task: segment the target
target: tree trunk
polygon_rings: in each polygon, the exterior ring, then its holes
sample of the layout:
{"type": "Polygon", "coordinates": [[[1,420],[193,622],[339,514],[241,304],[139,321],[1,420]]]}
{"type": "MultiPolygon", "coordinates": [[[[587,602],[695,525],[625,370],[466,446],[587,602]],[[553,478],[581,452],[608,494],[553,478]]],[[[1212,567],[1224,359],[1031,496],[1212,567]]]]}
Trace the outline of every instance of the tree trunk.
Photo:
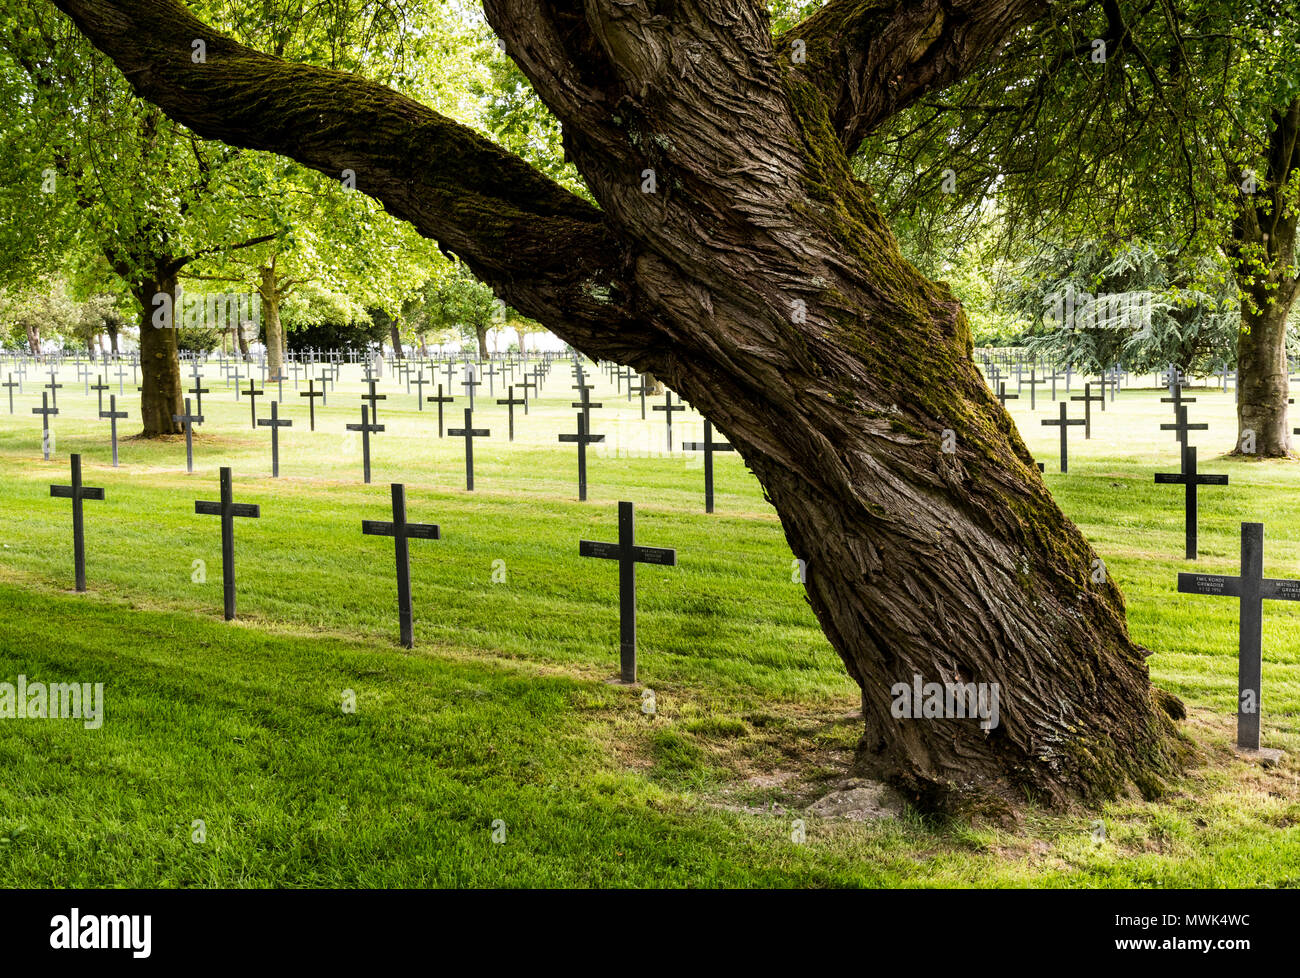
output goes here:
{"type": "Polygon", "coordinates": [[[284,345],[280,314],[280,294],[274,262],[264,265],[260,270],[259,292],[261,299],[261,312],[265,331],[268,367],[268,377],[271,382],[278,381],[283,375],[283,355],[284,345]]]}
{"type": "Polygon", "coordinates": [[[1238,338],[1238,413],[1239,429],[1236,453],[1261,457],[1286,457],[1291,451],[1291,428],[1288,417],[1289,373],[1286,345],[1288,316],[1297,291],[1293,286],[1271,297],[1248,296],[1242,300],[1242,329],[1238,338]]]}
{"type": "Polygon", "coordinates": [[[490,354],[488,350],[487,343],[488,326],[475,326],[475,332],[479,355],[479,359],[484,361],[489,359],[490,354]]]}
{"type": "Polygon", "coordinates": [[[244,362],[251,362],[251,355],[250,346],[248,338],[248,329],[249,323],[245,322],[239,322],[235,328],[235,334],[240,354],[244,362]]]}
{"type": "Polygon", "coordinates": [[[807,45],[807,63],[791,62],[788,37],[773,43],[765,9],[753,0],[687,0],[655,5],[602,0],[484,0],[489,21],[564,128],[566,149],[601,207],[592,208],[524,164],[411,101],[358,79],[273,62],[218,36],[168,0],[57,0],[125,70],[140,91],[205,136],[290,155],[325,172],[364,163],[369,193],[460,257],[508,303],[591,357],[625,363],[662,379],[707,416],[739,451],[779,513],[812,609],[862,694],[861,770],[895,784],[922,807],[946,810],[1113,797],[1132,785],[1153,796],[1190,756],[1170,720],[1180,705],[1151,687],[1144,656],[1127,634],[1122,595],[1077,528],[1056,507],[1010,417],[993,397],[972,362],[970,331],[957,301],[904,260],[885,220],[847,160],[865,128],[961,73],[1039,5],[1028,0],[925,0],[896,6],[832,0],[790,34],[807,45]],[[895,686],[917,682],[997,684],[1000,722],[989,730],[970,718],[905,719],[894,715],[895,686]],[[206,36],[210,63],[200,77],[180,65],[188,49],[174,38],[206,36]]]}
{"type": "Polygon", "coordinates": [[[40,336],[40,330],[39,326],[25,322],[24,326],[29,349],[33,357],[39,359],[41,355],[40,336]]]}
{"type": "Polygon", "coordinates": [[[183,427],[172,418],[183,413],[183,399],[177,340],[179,310],[176,310],[177,278],[172,274],[144,280],[134,286],[133,291],[141,307],[139,350],[142,382],[141,403],[142,434],[147,437],[181,433],[183,427]],[[174,315],[155,324],[155,313],[160,307],[155,306],[154,299],[158,294],[169,297],[174,315]]]}
{"type": "Polygon", "coordinates": [[[1288,420],[1289,376],[1286,346],[1288,317],[1300,286],[1295,266],[1297,227],[1300,217],[1294,201],[1293,175],[1300,173],[1300,97],[1295,98],[1286,110],[1272,112],[1266,169],[1262,177],[1246,180],[1238,173],[1238,186],[1242,189],[1229,252],[1236,262],[1238,285],[1242,295],[1242,327],[1238,337],[1238,361],[1237,370],[1239,430],[1235,453],[1263,457],[1288,457],[1291,446],[1291,427],[1288,420]]]}

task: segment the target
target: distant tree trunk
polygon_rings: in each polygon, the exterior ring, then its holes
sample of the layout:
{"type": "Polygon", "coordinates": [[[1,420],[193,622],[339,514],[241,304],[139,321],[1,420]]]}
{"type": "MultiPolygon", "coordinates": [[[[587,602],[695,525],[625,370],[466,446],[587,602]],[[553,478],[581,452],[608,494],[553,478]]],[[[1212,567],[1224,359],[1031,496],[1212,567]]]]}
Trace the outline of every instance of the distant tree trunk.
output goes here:
{"type": "Polygon", "coordinates": [[[1289,368],[1286,345],[1288,315],[1294,302],[1296,289],[1293,284],[1267,297],[1248,295],[1242,302],[1242,329],[1238,339],[1238,411],[1239,431],[1236,452],[1264,457],[1286,457],[1291,449],[1291,428],[1288,415],[1289,385],[1289,368]]]}
{"type": "Polygon", "coordinates": [[[39,359],[41,354],[40,328],[38,324],[24,323],[25,332],[30,351],[33,356],[39,359]]]}
{"type": "Polygon", "coordinates": [[[283,360],[284,340],[280,312],[280,303],[281,299],[274,260],[260,268],[259,292],[261,299],[261,311],[266,339],[268,370],[268,379],[274,382],[283,377],[283,360]]]}
{"type": "Polygon", "coordinates": [[[172,418],[183,413],[183,399],[177,340],[177,318],[180,312],[176,308],[177,278],[175,273],[163,273],[154,278],[147,278],[135,284],[132,290],[141,308],[139,349],[142,381],[141,404],[142,434],[148,437],[182,432],[181,425],[172,418]],[[162,307],[155,305],[155,296],[168,296],[173,313],[169,321],[154,322],[154,312],[162,307]]]}
{"type": "Polygon", "coordinates": [[[487,360],[490,356],[487,345],[488,326],[479,325],[475,327],[475,332],[478,348],[480,360],[487,360]]]}
{"type": "Polygon", "coordinates": [[[241,322],[236,325],[235,334],[242,359],[246,362],[251,362],[251,355],[250,346],[248,338],[248,323],[241,322]]]}
{"type": "Polygon", "coordinates": [[[1273,112],[1266,174],[1238,175],[1241,192],[1231,248],[1242,298],[1242,326],[1238,338],[1238,436],[1235,453],[1263,457],[1287,457],[1291,450],[1291,426],[1288,419],[1289,375],[1286,345],[1288,317],[1300,286],[1295,266],[1297,227],[1300,216],[1294,201],[1294,176],[1300,172],[1300,98],[1296,98],[1285,111],[1273,112]]]}
{"type": "Polygon", "coordinates": [[[647,396],[656,396],[664,394],[664,384],[651,373],[645,373],[641,375],[642,383],[646,385],[646,392],[647,396]]]}
{"type": "Polygon", "coordinates": [[[390,323],[390,336],[394,351],[394,355],[396,359],[403,359],[403,354],[402,343],[399,328],[395,319],[390,323]]]}

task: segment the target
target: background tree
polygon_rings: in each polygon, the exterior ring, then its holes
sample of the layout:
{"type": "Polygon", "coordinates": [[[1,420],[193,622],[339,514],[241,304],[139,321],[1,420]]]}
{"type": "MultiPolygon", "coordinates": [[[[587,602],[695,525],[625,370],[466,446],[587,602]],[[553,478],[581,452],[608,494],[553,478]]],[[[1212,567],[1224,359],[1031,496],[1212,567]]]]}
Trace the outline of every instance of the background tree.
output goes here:
{"type": "Polygon", "coordinates": [[[1144,241],[1208,275],[1193,288],[1215,295],[1218,264],[1232,269],[1241,308],[1237,340],[1239,447],[1249,431],[1261,457],[1288,454],[1286,323],[1296,295],[1296,122],[1300,114],[1300,7],[1292,0],[1234,3],[1215,0],[1108,1],[1056,6],[1032,28],[1012,38],[993,65],[942,94],[921,100],[871,137],[856,161],[860,172],[880,189],[895,226],[967,228],[982,217],[981,202],[995,201],[1007,242],[1049,241],[1061,246],[1100,245],[1118,254],[1134,240],[1144,241]]]}

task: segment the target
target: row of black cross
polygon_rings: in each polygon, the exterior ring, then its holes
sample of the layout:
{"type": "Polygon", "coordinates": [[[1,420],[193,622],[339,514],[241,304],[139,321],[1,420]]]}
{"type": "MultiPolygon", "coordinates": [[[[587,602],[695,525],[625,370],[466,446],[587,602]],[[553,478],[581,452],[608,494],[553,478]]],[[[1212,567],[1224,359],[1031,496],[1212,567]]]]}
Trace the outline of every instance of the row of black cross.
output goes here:
{"type": "MultiPolygon", "coordinates": [[[[604,405],[590,400],[591,384],[586,384],[581,364],[574,366],[577,382],[574,386],[581,398],[570,405],[578,411],[576,433],[560,433],[558,442],[576,444],[578,452],[578,499],[587,500],[587,445],[604,441],[605,435],[591,433],[591,411],[604,405]]],[[[443,394],[443,384],[438,385],[438,394],[423,399],[438,406],[438,435],[465,438],[466,491],[474,491],[474,439],[491,435],[490,429],[473,426],[473,406],[464,409],[464,427],[447,429],[444,423],[444,406],[456,400],[443,394]]],[[[378,402],[388,398],[376,391],[376,380],[372,376],[366,380],[370,390],[362,395],[360,424],[346,423],[346,430],[361,434],[363,477],[365,484],[371,484],[371,436],[386,430],[378,421],[378,402]]],[[[704,420],[704,440],[683,442],[682,449],[704,453],[705,512],[714,512],[714,453],[735,451],[728,442],[714,440],[711,422],[704,420]]],[[[254,400],[265,392],[255,388],[250,379],[248,389],[241,392],[249,398],[251,426],[271,429],[272,477],[280,477],[279,429],[292,426],[292,420],[279,417],[278,402],[272,398],[269,418],[258,419],[254,400]]],[[[193,387],[186,391],[197,398],[197,408],[186,397],[184,414],[173,415],[173,421],[181,426],[185,436],[187,473],[194,470],[193,428],[205,421],[202,411],[202,395],[209,392],[196,372],[193,387]]],[[[668,450],[673,448],[673,414],[687,409],[681,402],[674,402],[672,391],[664,390],[664,403],[652,409],[664,412],[668,450]]],[[[110,396],[110,411],[102,410],[102,391],[99,417],[110,420],[113,466],[118,466],[117,420],[128,417],[126,412],[117,412],[115,395],[110,396]]],[[[300,396],[308,398],[311,431],[315,431],[314,422],[315,399],[325,400],[330,377],[323,373],[319,390],[313,377],[300,396]]],[[[43,396],[42,408],[32,408],[33,414],[41,414],[43,429],[42,442],[45,460],[50,460],[51,444],[48,419],[60,411],[43,396]]],[[[528,397],[516,398],[512,384],[506,398],[496,401],[508,410],[509,440],[514,441],[514,412],[517,405],[528,411],[528,397]]],[[[540,391],[541,375],[535,374],[528,387],[540,391]]],[[[643,399],[646,384],[640,384],[643,399]]],[[[242,389],[235,387],[237,398],[242,389]]]]}
{"type": "MultiPolygon", "coordinates": [[[[616,560],[619,564],[620,627],[620,678],[626,683],[635,683],[637,673],[637,644],[636,563],[676,567],[676,549],[641,546],[635,542],[635,513],[633,503],[622,500],[618,505],[618,541],[614,543],[579,540],[579,556],[616,560]]],[[[392,520],[362,520],[361,533],[394,537],[400,642],[405,649],[414,648],[414,624],[409,543],[411,539],[441,539],[441,528],[436,524],[408,522],[405,485],[391,483],[392,520]]],[[[223,466],[219,473],[219,500],[195,500],[195,514],[216,516],[220,519],[224,616],[228,622],[236,618],[234,530],[236,518],[261,518],[259,505],[234,502],[232,470],[223,466]]],[[[50,497],[72,499],[73,544],[75,591],[87,591],[83,501],[106,499],[104,488],[84,485],[80,454],[71,457],[71,485],[50,485],[50,497]]]]}

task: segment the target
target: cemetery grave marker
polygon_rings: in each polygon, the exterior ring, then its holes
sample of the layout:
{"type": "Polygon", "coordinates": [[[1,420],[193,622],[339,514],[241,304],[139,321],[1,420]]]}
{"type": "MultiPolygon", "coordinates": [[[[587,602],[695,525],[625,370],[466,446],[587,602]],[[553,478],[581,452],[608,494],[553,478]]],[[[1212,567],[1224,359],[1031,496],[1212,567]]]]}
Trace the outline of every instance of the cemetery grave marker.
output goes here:
{"type": "Polygon", "coordinates": [[[473,437],[490,437],[490,429],[476,429],[472,427],[472,408],[466,407],[464,411],[464,428],[448,430],[448,435],[454,437],[464,437],[465,443],[466,475],[467,491],[473,491],[474,487],[473,456],[473,437]]]}
{"type": "Polygon", "coordinates": [[[114,468],[119,466],[118,449],[117,420],[124,419],[129,415],[124,411],[120,412],[116,411],[116,395],[110,395],[110,408],[109,412],[99,411],[99,417],[110,419],[111,431],[112,463],[114,468]]]}
{"type": "Polygon", "coordinates": [[[604,434],[598,435],[589,434],[585,415],[580,411],[577,416],[578,434],[567,434],[561,433],[557,439],[562,443],[576,443],[578,448],[578,471],[579,501],[585,501],[587,497],[587,482],[586,449],[587,444],[603,442],[605,438],[604,434]]]}
{"type": "Polygon", "coordinates": [[[448,395],[444,397],[443,390],[443,385],[438,383],[438,396],[429,396],[426,400],[430,402],[434,402],[438,404],[438,418],[439,438],[444,437],[444,405],[452,403],[455,397],[448,395]]]}
{"type": "Polygon", "coordinates": [[[193,473],[192,426],[196,423],[203,423],[204,419],[202,415],[191,413],[190,401],[187,397],[185,401],[185,413],[181,415],[173,415],[172,422],[183,424],[186,438],[187,462],[187,472],[193,473]]]}
{"type": "Polygon", "coordinates": [[[618,544],[580,540],[579,555],[585,557],[618,560],[619,565],[620,623],[620,677],[622,682],[631,684],[636,682],[637,668],[636,589],[636,563],[647,563],[663,566],[676,566],[676,549],[639,546],[635,542],[635,518],[633,502],[620,501],[618,506],[619,518],[619,539],[618,544]]]}
{"type": "Polygon", "coordinates": [[[1179,474],[1155,473],[1155,484],[1181,484],[1185,486],[1185,559],[1193,560],[1197,558],[1198,544],[1198,485],[1229,485],[1228,475],[1197,474],[1197,447],[1184,445],[1182,455],[1182,470],[1179,474]]]}
{"type": "Polygon", "coordinates": [[[1208,430],[1208,423],[1190,424],[1187,419],[1187,406],[1180,406],[1177,410],[1177,422],[1172,424],[1164,424],[1160,425],[1160,430],[1174,430],[1180,445],[1180,452],[1188,447],[1188,432],[1195,430],[1208,430]]]}
{"type": "Polygon", "coordinates": [[[371,478],[370,451],[370,433],[384,431],[384,426],[371,423],[368,419],[368,409],[366,405],[361,405],[362,420],[359,425],[351,424],[346,425],[346,430],[353,431],[360,431],[362,435],[363,449],[363,467],[365,484],[370,484],[371,478]]]}
{"type": "Polygon", "coordinates": [[[32,414],[38,414],[42,416],[42,438],[44,459],[48,461],[50,457],[50,439],[49,420],[50,416],[59,414],[58,408],[50,406],[48,394],[42,391],[42,408],[32,408],[32,414]]]}
{"type": "Polygon", "coordinates": [[[278,432],[280,428],[292,426],[292,420],[278,418],[278,401],[271,401],[271,419],[258,419],[257,425],[271,428],[271,437],[273,464],[273,478],[279,478],[279,457],[278,432]]]}
{"type": "Polygon", "coordinates": [[[733,446],[725,442],[716,442],[712,440],[713,430],[711,422],[705,417],[704,422],[704,442],[684,442],[682,448],[686,451],[704,451],[704,459],[706,513],[714,512],[713,452],[729,452],[735,450],[733,446]]]}
{"type": "Polygon", "coordinates": [[[501,405],[506,405],[508,408],[508,428],[509,436],[508,440],[512,442],[514,434],[514,407],[525,403],[523,399],[515,399],[513,393],[514,385],[510,385],[508,389],[508,397],[505,399],[499,399],[495,402],[501,405]]]}
{"type": "Polygon", "coordinates": [[[1241,571],[1238,577],[1183,572],[1178,575],[1178,593],[1235,597],[1239,599],[1239,680],[1237,745],[1243,749],[1257,751],[1260,746],[1260,718],[1262,671],[1262,613],[1264,600],[1285,600],[1300,601],[1300,581],[1263,578],[1264,523],[1241,523],[1241,571]]]}
{"type": "Polygon", "coordinates": [[[362,399],[370,402],[370,414],[373,421],[377,424],[377,401],[387,399],[386,395],[378,395],[375,390],[377,381],[372,378],[365,381],[369,387],[369,393],[361,395],[362,399]]]}
{"type": "Polygon", "coordinates": [[[249,377],[249,388],[245,393],[249,396],[250,402],[250,426],[254,431],[257,426],[256,408],[255,407],[256,398],[265,394],[264,389],[255,389],[253,378],[249,377]]]}
{"type": "Polygon", "coordinates": [[[667,435],[667,447],[669,452],[673,451],[672,442],[672,416],[674,411],[685,411],[685,406],[680,403],[674,405],[672,402],[672,391],[665,389],[665,401],[664,405],[655,405],[652,410],[665,412],[667,435]]]}
{"type": "Polygon", "coordinates": [[[219,475],[220,481],[220,498],[219,502],[205,501],[195,501],[195,514],[200,515],[215,515],[221,518],[224,616],[226,621],[234,620],[236,611],[234,560],[234,518],[260,518],[260,507],[255,504],[237,504],[233,502],[232,471],[229,467],[221,467],[219,475]]]}
{"type": "Polygon", "coordinates": [[[1044,426],[1059,426],[1060,440],[1060,473],[1068,473],[1068,428],[1072,426],[1085,425],[1084,419],[1068,419],[1068,402],[1062,400],[1059,404],[1059,419],[1051,420],[1046,418],[1040,423],[1044,426]]]}
{"type": "Polygon", "coordinates": [[[309,388],[307,392],[299,392],[299,396],[308,398],[309,410],[309,420],[310,430],[314,432],[314,413],[315,399],[319,397],[324,404],[325,393],[324,389],[318,390],[315,387],[315,380],[309,377],[309,388]]]}
{"type": "Polygon", "coordinates": [[[105,499],[104,488],[83,486],[82,478],[81,455],[74,453],[71,457],[71,485],[50,485],[50,496],[57,498],[68,498],[72,500],[75,588],[77,592],[86,592],[86,582],[84,544],[83,500],[88,499],[101,501],[105,499]]]}
{"type": "Polygon", "coordinates": [[[1070,397],[1071,401],[1083,402],[1085,413],[1085,440],[1090,440],[1091,422],[1091,404],[1095,402],[1101,402],[1104,411],[1105,398],[1103,394],[1093,395],[1091,381],[1084,384],[1084,394],[1070,397]]]}
{"type": "Polygon", "coordinates": [[[413,608],[411,594],[411,577],[409,551],[409,539],[440,539],[440,526],[433,524],[408,523],[406,517],[405,488],[403,484],[392,483],[391,487],[392,499],[392,521],[362,520],[362,534],[392,536],[395,542],[396,568],[398,593],[400,636],[402,647],[413,649],[413,608]]]}
{"type": "Polygon", "coordinates": [[[98,402],[97,411],[102,417],[103,409],[103,392],[109,390],[110,386],[104,383],[101,375],[96,375],[96,385],[90,386],[90,390],[96,391],[98,402]]]}

